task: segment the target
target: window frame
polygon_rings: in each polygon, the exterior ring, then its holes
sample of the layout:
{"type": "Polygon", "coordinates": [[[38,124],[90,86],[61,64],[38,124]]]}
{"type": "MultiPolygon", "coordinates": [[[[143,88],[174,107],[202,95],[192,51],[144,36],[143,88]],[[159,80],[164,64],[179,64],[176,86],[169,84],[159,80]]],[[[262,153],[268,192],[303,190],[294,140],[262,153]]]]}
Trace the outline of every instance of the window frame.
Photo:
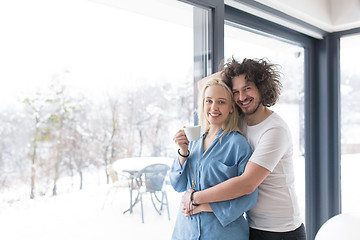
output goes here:
{"type": "Polygon", "coordinates": [[[323,223],[333,216],[341,213],[340,146],[340,92],[340,37],[360,32],[360,28],[340,32],[330,33],[324,31],[299,20],[256,2],[252,3],[244,0],[236,0],[245,4],[256,4],[255,8],[279,17],[294,24],[299,24],[303,27],[315,32],[322,37],[318,38],[312,37],[251,14],[229,6],[218,0],[180,0],[182,1],[211,8],[212,15],[211,19],[212,23],[212,52],[211,56],[212,66],[211,74],[217,70],[224,57],[224,23],[227,21],[247,27],[247,30],[258,31],[272,35],[282,40],[297,44],[304,48],[304,95],[305,139],[305,177],[306,199],[306,226],[308,239],[313,239],[323,223]]]}

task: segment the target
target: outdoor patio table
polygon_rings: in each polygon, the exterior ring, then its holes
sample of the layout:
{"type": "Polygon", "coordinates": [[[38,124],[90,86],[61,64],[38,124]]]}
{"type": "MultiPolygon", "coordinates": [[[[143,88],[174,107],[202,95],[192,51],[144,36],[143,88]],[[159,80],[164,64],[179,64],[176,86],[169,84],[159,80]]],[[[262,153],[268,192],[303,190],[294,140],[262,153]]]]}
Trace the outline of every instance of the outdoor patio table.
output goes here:
{"type": "Polygon", "coordinates": [[[138,193],[134,200],[134,197],[133,199],[134,184],[136,184],[134,181],[138,172],[145,167],[152,164],[159,163],[163,163],[169,165],[167,166],[171,166],[174,159],[175,158],[163,157],[135,157],[131,158],[125,158],[117,160],[112,164],[116,172],[120,173],[121,172],[127,173],[129,176],[129,183],[130,201],[130,207],[123,212],[124,215],[127,211],[128,212],[132,213],[133,209],[133,208],[137,203],[139,199],[139,194],[138,193]]]}
{"type": "Polygon", "coordinates": [[[132,209],[136,204],[138,202],[139,192],[137,195],[135,199],[135,201],[133,201],[133,190],[134,179],[136,176],[138,172],[138,170],[123,170],[123,172],[128,173],[130,177],[129,182],[130,201],[130,207],[122,213],[125,214],[127,212],[128,212],[132,213],[132,209]]]}

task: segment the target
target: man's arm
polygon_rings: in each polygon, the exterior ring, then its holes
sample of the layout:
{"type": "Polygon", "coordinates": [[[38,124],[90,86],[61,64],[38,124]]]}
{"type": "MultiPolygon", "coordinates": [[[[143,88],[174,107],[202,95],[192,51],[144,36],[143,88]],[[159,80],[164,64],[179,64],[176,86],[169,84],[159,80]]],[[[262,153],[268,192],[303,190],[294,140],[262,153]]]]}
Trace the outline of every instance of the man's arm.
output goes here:
{"type": "MultiPolygon", "coordinates": [[[[290,145],[291,141],[289,138],[288,132],[283,127],[275,126],[269,129],[263,134],[259,143],[258,144],[245,168],[244,173],[240,176],[232,178],[208,189],[194,193],[193,196],[194,203],[205,203],[221,201],[233,199],[253,192],[264,180],[276,166],[290,145]],[[255,162],[264,163],[260,165],[255,162]]],[[[183,196],[183,202],[189,202],[189,196],[183,196]]]]}
{"type": "MultiPolygon", "coordinates": [[[[227,180],[217,185],[202,191],[195,192],[193,195],[193,202],[196,204],[200,204],[214,202],[229,200],[237,198],[251,193],[262,183],[265,178],[269,175],[270,171],[253,162],[249,161],[246,166],[244,173],[240,176],[235,177],[227,180]]],[[[189,206],[190,200],[190,190],[182,196],[182,202],[183,206],[189,206]]]]}
{"type": "Polygon", "coordinates": [[[220,71],[218,72],[217,72],[202,79],[200,79],[197,83],[198,91],[201,93],[203,89],[204,86],[208,80],[213,79],[221,79],[221,71],[220,71]]]}

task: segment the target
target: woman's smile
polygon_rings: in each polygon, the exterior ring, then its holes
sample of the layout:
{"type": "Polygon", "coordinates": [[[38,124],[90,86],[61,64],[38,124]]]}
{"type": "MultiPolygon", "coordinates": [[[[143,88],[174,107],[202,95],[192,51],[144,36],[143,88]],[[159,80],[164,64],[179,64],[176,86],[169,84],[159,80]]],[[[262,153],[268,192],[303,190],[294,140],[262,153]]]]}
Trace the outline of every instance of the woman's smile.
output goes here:
{"type": "Polygon", "coordinates": [[[215,118],[219,117],[221,114],[219,113],[209,113],[210,117],[215,118]]]}

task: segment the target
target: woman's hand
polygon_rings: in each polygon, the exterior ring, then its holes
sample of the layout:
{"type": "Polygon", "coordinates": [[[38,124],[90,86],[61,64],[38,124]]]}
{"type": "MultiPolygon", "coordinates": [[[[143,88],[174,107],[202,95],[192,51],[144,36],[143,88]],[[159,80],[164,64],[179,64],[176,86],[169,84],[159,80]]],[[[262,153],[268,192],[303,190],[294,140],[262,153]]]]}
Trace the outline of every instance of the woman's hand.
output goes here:
{"type": "Polygon", "coordinates": [[[189,142],[187,138],[183,129],[180,129],[175,135],[173,139],[173,140],[179,147],[179,153],[180,155],[178,159],[179,159],[179,163],[181,166],[182,167],[188,155],[188,148],[189,142]]]}
{"type": "Polygon", "coordinates": [[[174,143],[180,148],[180,153],[185,156],[188,155],[188,148],[189,142],[187,138],[183,129],[180,129],[175,135],[173,139],[174,143]]]}
{"type": "Polygon", "coordinates": [[[188,209],[192,206],[190,198],[191,194],[191,193],[195,191],[194,189],[189,189],[182,197],[182,201],[181,201],[183,209],[183,212],[185,215],[190,212],[191,209],[188,209]]]}
{"type": "Polygon", "coordinates": [[[210,203],[201,204],[198,206],[196,206],[192,205],[190,197],[191,197],[191,193],[195,192],[195,190],[193,189],[189,189],[182,197],[182,202],[181,200],[182,208],[182,213],[187,217],[192,215],[197,214],[201,212],[212,212],[212,210],[209,204],[210,203]]]}
{"type": "Polygon", "coordinates": [[[200,206],[195,206],[191,205],[191,210],[189,211],[185,210],[187,209],[183,207],[183,211],[182,211],[185,216],[186,217],[187,217],[197,214],[201,212],[213,212],[209,204],[210,203],[207,203],[203,204],[198,205],[200,206]]]}

